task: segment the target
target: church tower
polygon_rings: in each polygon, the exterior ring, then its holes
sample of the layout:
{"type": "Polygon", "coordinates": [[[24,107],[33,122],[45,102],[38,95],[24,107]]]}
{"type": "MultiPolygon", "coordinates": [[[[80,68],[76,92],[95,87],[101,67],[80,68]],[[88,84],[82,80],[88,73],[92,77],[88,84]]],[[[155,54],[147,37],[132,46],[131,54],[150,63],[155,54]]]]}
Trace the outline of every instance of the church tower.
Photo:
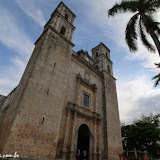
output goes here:
{"type": "Polygon", "coordinates": [[[110,51],[102,42],[94,48],[92,50],[92,56],[94,63],[94,65],[100,72],[105,71],[111,75],[113,75],[112,62],[110,59],[110,51]]]}
{"type": "Polygon", "coordinates": [[[102,81],[103,89],[103,132],[105,136],[104,139],[104,150],[106,150],[105,154],[103,154],[103,159],[114,159],[122,149],[122,145],[120,129],[119,115],[118,106],[117,94],[116,87],[116,80],[113,75],[113,71],[112,62],[110,59],[110,51],[102,42],[94,48],[92,50],[92,57],[94,62],[94,66],[102,73],[103,77],[102,81]]]}
{"type": "Polygon", "coordinates": [[[75,29],[73,22],[76,16],[62,1],[52,14],[50,19],[44,27],[43,33],[35,43],[35,48],[33,52],[22,77],[18,86],[7,96],[2,105],[0,103],[0,154],[10,154],[14,155],[15,151],[20,156],[19,160],[23,159],[44,160],[75,160],[79,153],[81,159],[83,156],[83,151],[86,151],[86,159],[91,160],[119,160],[119,156],[122,152],[122,147],[117,97],[115,79],[113,75],[112,61],[110,59],[110,51],[102,42],[92,49],[92,57],[85,51],[81,50],[77,52],[73,51],[74,44],[72,42],[72,37],[75,29]]]}
{"type": "Polygon", "coordinates": [[[1,154],[6,154],[8,153],[13,154],[17,151],[21,158],[29,158],[34,159],[39,157],[43,158],[50,157],[55,158],[59,132],[60,128],[60,124],[62,116],[62,111],[64,107],[65,98],[67,93],[68,76],[69,68],[71,60],[72,48],[74,45],[72,42],[72,37],[74,29],[73,23],[75,15],[62,1],[56,9],[52,14],[50,19],[45,26],[42,34],[36,42],[35,45],[36,45],[28,64],[23,75],[19,84],[15,92],[12,100],[1,125],[0,126],[0,144],[1,154]]]}

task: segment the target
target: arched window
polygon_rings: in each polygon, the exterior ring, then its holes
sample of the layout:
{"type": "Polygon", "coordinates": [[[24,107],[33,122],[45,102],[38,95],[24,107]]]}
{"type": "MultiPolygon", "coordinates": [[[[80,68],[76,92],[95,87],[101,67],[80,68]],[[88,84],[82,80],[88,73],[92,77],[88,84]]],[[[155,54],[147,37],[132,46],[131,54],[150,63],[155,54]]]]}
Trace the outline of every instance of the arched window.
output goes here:
{"type": "Polygon", "coordinates": [[[65,14],[65,19],[69,20],[68,19],[68,14],[65,14]]]}
{"type": "Polygon", "coordinates": [[[108,73],[110,73],[110,68],[111,67],[107,66],[108,73]]]}
{"type": "Polygon", "coordinates": [[[108,59],[108,54],[106,52],[106,56],[108,59]]]}
{"type": "Polygon", "coordinates": [[[62,25],[60,33],[63,35],[65,34],[66,30],[67,29],[63,26],[62,25]]]}

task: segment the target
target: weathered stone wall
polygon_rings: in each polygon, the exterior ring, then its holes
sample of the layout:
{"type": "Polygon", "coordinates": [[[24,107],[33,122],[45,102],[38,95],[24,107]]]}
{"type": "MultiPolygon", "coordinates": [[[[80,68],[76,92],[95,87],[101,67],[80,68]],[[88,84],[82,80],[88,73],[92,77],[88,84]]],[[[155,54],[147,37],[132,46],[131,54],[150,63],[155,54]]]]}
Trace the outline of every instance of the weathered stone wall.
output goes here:
{"type": "MultiPolygon", "coordinates": [[[[50,159],[56,158],[73,160],[76,156],[77,147],[78,129],[82,124],[86,124],[90,130],[90,159],[104,159],[119,159],[118,155],[122,152],[118,107],[115,82],[114,78],[105,71],[104,72],[104,76],[85,61],[72,54],[72,50],[73,44],[68,40],[71,40],[74,27],[73,25],[67,22],[66,23],[59,13],[54,12],[43,33],[36,43],[36,46],[30,59],[19,85],[12,96],[11,101],[6,101],[6,104],[2,108],[6,109],[0,120],[0,153],[5,154],[13,154],[17,151],[21,158],[36,159],[50,159]],[[89,108],[84,108],[82,101],[83,92],[88,92],[90,99],[90,104],[89,108]],[[66,32],[63,36],[59,34],[60,29],[62,25],[66,27],[66,32]]],[[[59,9],[59,12],[65,15],[65,13],[69,14],[69,22],[73,22],[75,16],[71,13],[69,9],[65,10],[66,6],[62,5],[59,9]]],[[[103,56],[98,60],[105,63],[101,67],[101,71],[107,67],[106,57],[103,56]]],[[[109,60],[108,62],[111,68],[111,63],[109,60]]]]}
{"type": "Polygon", "coordinates": [[[6,96],[0,95],[0,110],[1,112],[1,107],[5,100],[6,96]]]}
{"type": "Polygon", "coordinates": [[[12,101],[13,96],[15,92],[16,88],[10,93],[9,93],[7,97],[3,96],[2,98],[1,96],[2,100],[1,102],[2,104],[0,108],[0,127],[6,114],[9,106],[10,106],[10,104],[12,101]]]}
{"type": "Polygon", "coordinates": [[[96,112],[102,115],[102,82],[101,84],[102,76],[98,74],[97,74],[81,61],[81,60],[74,56],[72,56],[72,59],[69,70],[68,89],[67,93],[64,98],[68,100],[63,102],[67,103],[63,106],[68,106],[68,102],[72,103],[73,105],[75,104],[79,105],[77,106],[78,112],[76,118],[75,117],[76,112],[71,112],[70,110],[64,109],[61,121],[61,125],[59,135],[58,145],[57,152],[57,158],[64,158],[69,157],[70,153],[70,151],[74,151],[73,156],[74,157],[76,157],[77,146],[78,130],[81,124],[87,124],[91,132],[90,143],[90,159],[93,159],[94,147],[94,140],[96,144],[95,144],[97,155],[98,157],[100,152],[103,147],[102,128],[102,123],[96,122],[95,127],[96,132],[94,138],[94,118],[92,117],[94,112],[96,112]],[[82,79],[85,79],[86,71],[90,78],[88,82],[90,84],[96,84],[97,88],[96,92],[91,89],[91,88],[81,84],[77,87],[77,75],[81,75],[82,79]],[[90,105],[89,109],[82,107],[82,92],[85,91],[90,94],[91,102],[90,100],[90,105]]]}
{"type": "MultiPolygon", "coordinates": [[[[3,154],[4,153],[10,153],[10,150],[4,150],[4,147],[6,142],[6,140],[9,144],[11,140],[8,141],[8,135],[14,131],[11,132],[11,128],[14,120],[17,115],[19,106],[21,102],[26,88],[28,83],[28,81],[31,76],[33,72],[34,67],[38,54],[41,50],[45,39],[45,35],[44,37],[42,37],[40,42],[39,43],[35,48],[33,53],[30,59],[25,71],[17,88],[13,96],[12,101],[10,105],[7,110],[7,111],[3,120],[3,122],[0,126],[0,131],[1,129],[0,136],[0,148],[3,154]]],[[[15,142],[15,144],[13,144],[10,147],[18,145],[19,138],[16,135],[15,138],[16,142],[14,141],[12,139],[13,143],[15,142]]],[[[20,148],[22,147],[20,146],[19,146],[20,148]]]]}
{"type": "MultiPolygon", "coordinates": [[[[76,58],[73,57],[70,69],[70,78],[69,85],[70,91],[68,92],[69,96],[69,101],[73,103],[77,103],[81,108],[79,109],[84,111],[82,112],[86,113],[89,112],[84,108],[83,110],[82,104],[82,93],[83,91],[87,91],[91,96],[91,104],[89,110],[92,112],[96,112],[102,115],[102,76],[97,74],[83,63],[76,58]],[[77,94],[76,91],[77,91],[76,84],[76,77],[79,73],[81,75],[84,80],[85,78],[86,71],[90,75],[89,78],[90,76],[89,82],[92,84],[96,84],[97,88],[96,92],[94,92],[88,87],[86,87],[82,85],[79,86],[77,94]],[[77,102],[76,100],[76,96],[78,96],[77,98],[77,102]]],[[[80,119],[80,116],[77,120],[76,127],[76,132],[77,134],[80,124],[87,124],[91,131],[93,135],[94,131],[93,130],[93,118],[89,124],[86,123],[89,121],[84,117],[82,115],[80,119]]],[[[103,149],[103,145],[102,130],[101,130],[99,135],[98,127],[97,126],[97,133],[100,138],[100,144],[101,145],[98,145],[99,141],[97,140],[97,145],[96,143],[97,149],[97,153],[99,153],[99,149],[98,146],[102,147],[103,149]]],[[[102,128],[102,123],[100,123],[100,127],[102,128]]],[[[92,148],[92,153],[94,153],[93,150],[92,148]]],[[[93,147],[93,145],[92,143],[91,147],[93,147]]],[[[93,144],[93,140],[92,142],[93,144]]],[[[76,139],[75,140],[76,142],[76,139]]]]}
{"type": "MultiPolygon", "coordinates": [[[[48,31],[45,36],[46,40],[43,39],[44,42],[42,46],[41,50],[35,50],[37,57],[35,61],[30,64],[29,68],[27,68],[23,77],[21,80],[29,78],[28,83],[26,87],[20,104],[19,105],[18,111],[16,116],[7,142],[3,151],[3,153],[11,153],[18,150],[21,157],[44,157],[54,157],[55,155],[62,113],[62,110],[64,106],[64,95],[66,94],[66,90],[70,58],[71,54],[72,46],[67,42],[60,36],[51,31],[48,31]],[[33,73],[28,77],[28,76],[31,71],[33,73]],[[30,69],[31,65],[33,67],[30,69]]],[[[19,85],[23,87],[25,85],[19,85]]]]}
{"type": "Polygon", "coordinates": [[[123,151],[122,146],[121,133],[119,117],[118,103],[117,98],[117,94],[116,90],[115,79],[106,73],[104,73],[105,84],[106,100],[106,105],[107,111],[106,109],[107,121],[107,125],[108,143],[108,151],[109,159],[119,159],[119,153],[120,155],[123,151]]]}

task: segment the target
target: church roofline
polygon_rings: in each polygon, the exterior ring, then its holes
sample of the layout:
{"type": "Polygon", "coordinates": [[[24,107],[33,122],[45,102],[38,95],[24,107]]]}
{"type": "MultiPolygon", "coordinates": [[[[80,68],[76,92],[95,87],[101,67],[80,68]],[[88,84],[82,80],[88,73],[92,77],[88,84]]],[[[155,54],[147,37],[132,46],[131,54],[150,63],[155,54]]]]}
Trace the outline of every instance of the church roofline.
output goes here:
{"type": "Polygon", "coordinates": [[[62,3],[74,16],[75,17],[77,16],[65,5],[63,1],[61,1],[55,10],[57,10],[57,9],[62,3]]]}
{"type": "Polygon", "coordinates": [[[110,49],[102,42],[100,42],[100,44],[93,48],[92,49],[92,50],[96,48],[101,45],[103,45],[110,53],[110,49]]]}
{"type": "Polygon", "coordinates": [[[56,13],[57,13],[68,23],[72,26],[75,31],[75,29],[76,27],[71,23],[64,18],[61,14],[62,13],[60,13],[56,10],[52,13],[51,17],[47,22],[44,27],[45,28],[49,23],[52,19],[52,16],[56,13]]]}
{"type": "Polygon", "coordinates": [[[103,76],[102,73],[94,69],[96,68],[90,64],[83,59],[78,57],[76,56],[78,55],[72,54],[72,58],[73,57],[79,61],[80,63],[84,65],[90,69],[95,73],[101,77],[103,76]]]}
{"type": "Polygon", "coordinates": [[[72,26],[75,31],[75,29],[76,27],[70,22],[65,19],[57,9],[60,5],[60,4],[64,4],[67,9],[74,15],[75,18],[76,16],[65,4],[61,1],[59,5],[57,7],[53,12],[51,15],[51,17],[44,26],[44,28],[47,26],[52,19],[52,16],[56,13],[57,13],[64,18],[64,20],[72,26]]]}
{"type": "MultiPolygon", "coordinates": [[[[88,67],[90,69],[95,73],[99,75],[100,76],[104,76],[101,74],[103,73],[97,70],[95,70],[95,67],[89,63],[85,61],[85,59],[81,57],[80,57],[76,54],[78,53],[73,50],[72,51],[72,57],[76,58],[78,60],[84,65],[88,67]]],[[[110,74],[108,72],[104,71],[106,73],[112,78],[115,80],[117,79],[110,74]]],[[[112,63],[112,62],[109,58],[108,60],[112,63]]],[[[88,56],[92,59],[90,60],[93,60],[92,57],[88,56]]],[[[83,51],[85,53],[82,49],[79,51],[83,51]]]]}

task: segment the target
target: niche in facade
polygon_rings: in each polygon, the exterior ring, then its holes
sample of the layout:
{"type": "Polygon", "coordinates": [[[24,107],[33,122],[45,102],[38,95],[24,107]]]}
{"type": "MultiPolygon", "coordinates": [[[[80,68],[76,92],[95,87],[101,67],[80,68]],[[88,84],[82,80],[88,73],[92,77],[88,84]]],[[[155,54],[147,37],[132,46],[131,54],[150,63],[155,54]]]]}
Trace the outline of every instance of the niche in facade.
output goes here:
{"type": "Polygon", "coordinates": [[[60,34],[65,35],[66,29],[64,26],[62,26],[60,32],[60,34]]]}
{"type": "Polygon", "coordinates": [[[68,14],[65,14],[65,19],[69,20],[68,19],[68,14]]]}

